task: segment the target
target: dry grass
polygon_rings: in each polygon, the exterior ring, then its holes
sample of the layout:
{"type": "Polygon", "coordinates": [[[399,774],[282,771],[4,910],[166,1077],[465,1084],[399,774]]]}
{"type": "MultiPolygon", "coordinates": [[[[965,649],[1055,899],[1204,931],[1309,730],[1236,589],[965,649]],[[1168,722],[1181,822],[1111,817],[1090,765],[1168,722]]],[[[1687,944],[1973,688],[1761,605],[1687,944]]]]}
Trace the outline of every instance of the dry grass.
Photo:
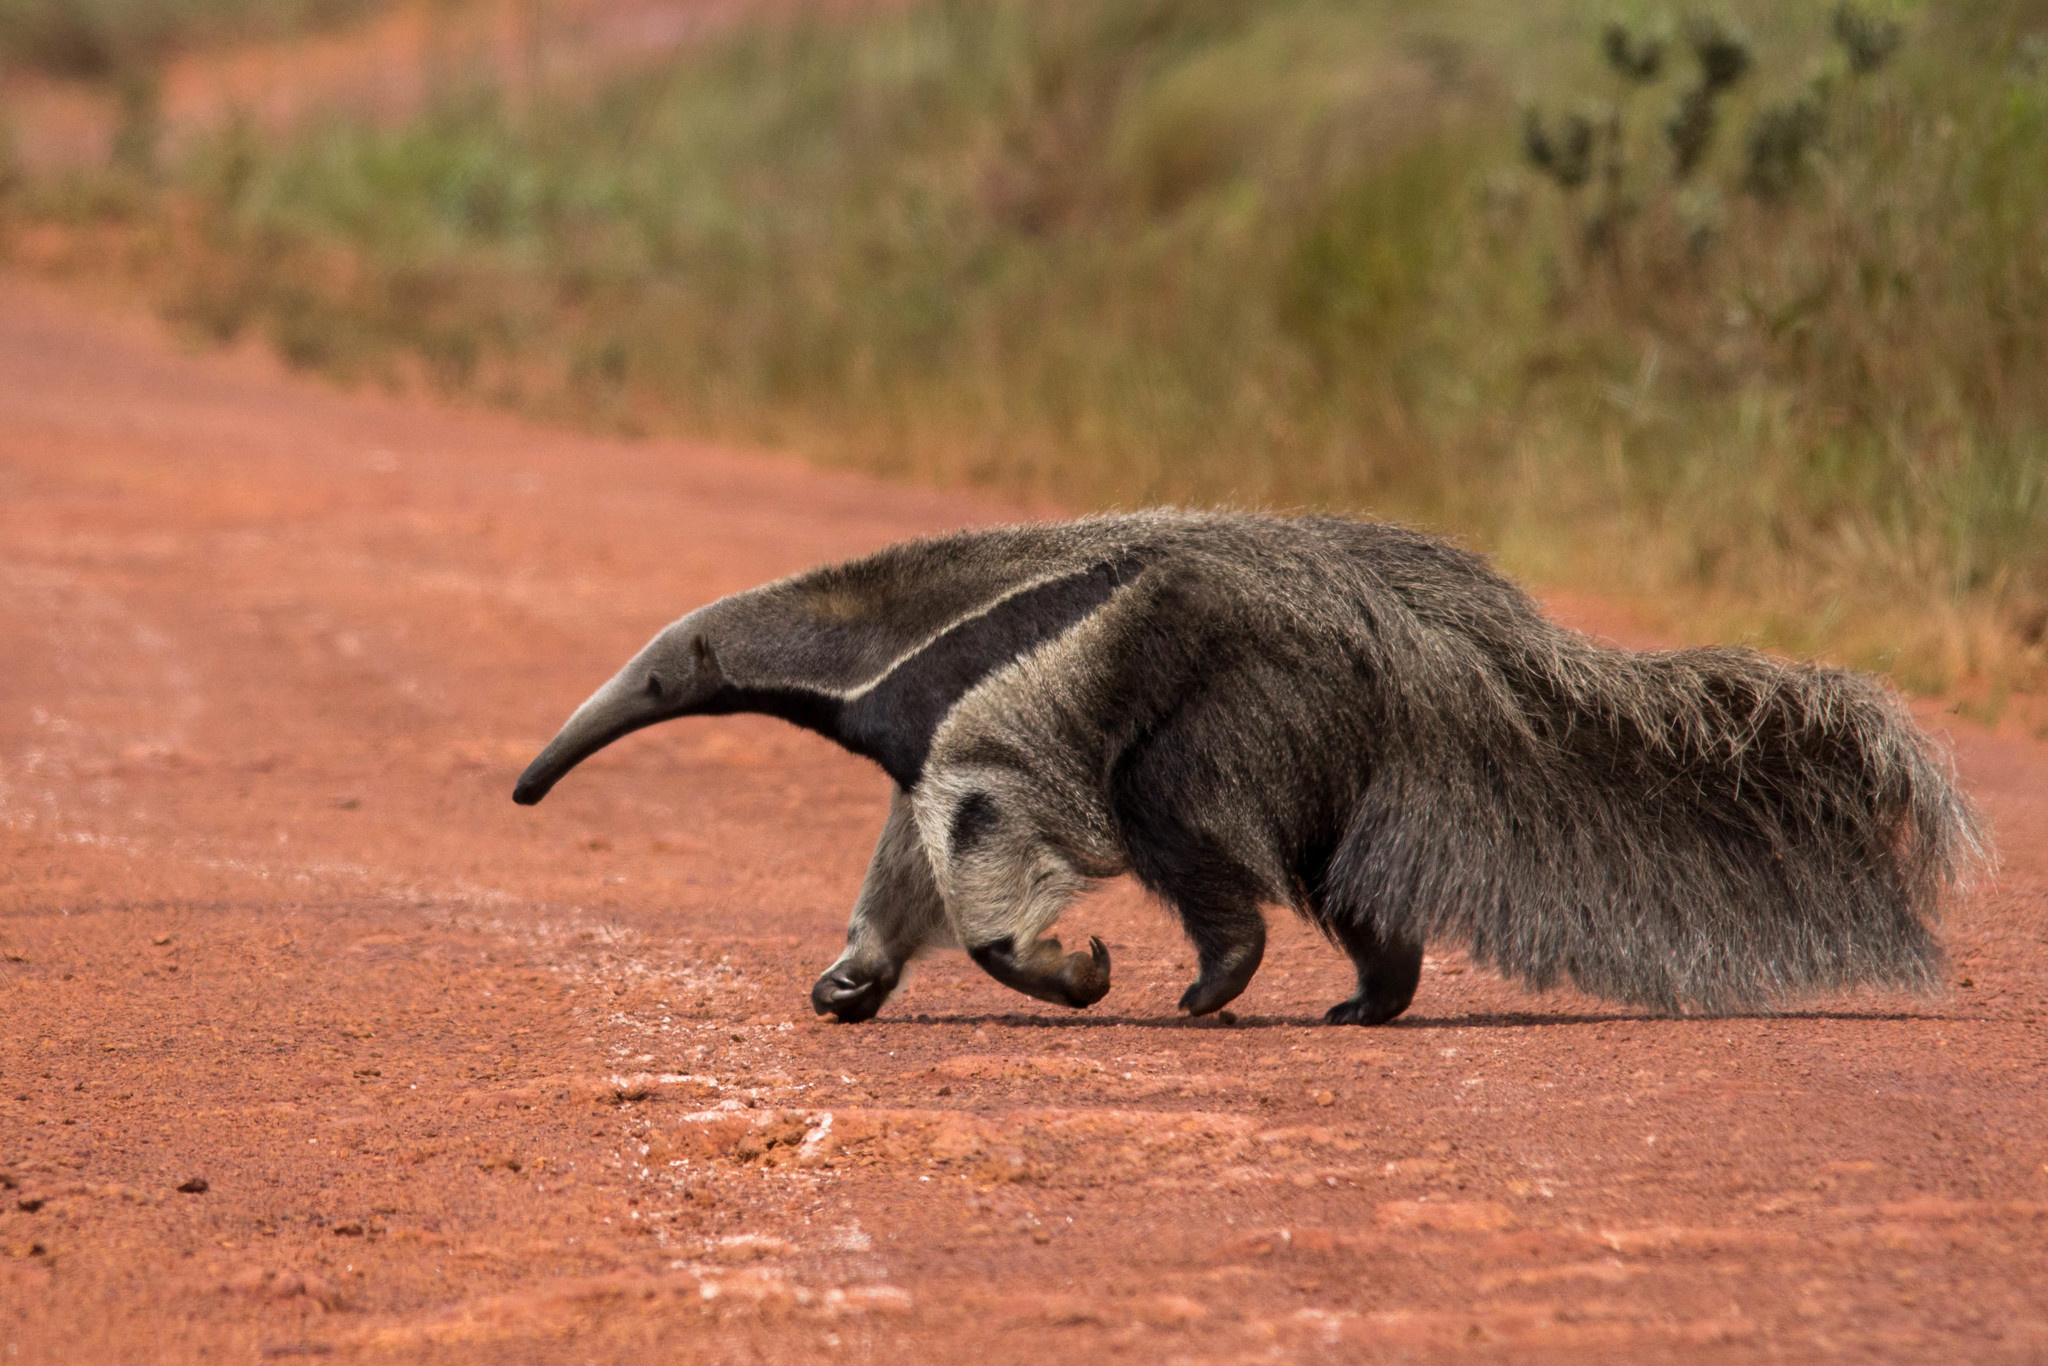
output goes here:
{"type": "Polygon", "coordinates": [[[287,35],[352,17],[369,7],[371,0],[0,0],[0,61],[15,61],[63,76],[104,77],[136,70],[178,49],[233,40],[287,35]]]}

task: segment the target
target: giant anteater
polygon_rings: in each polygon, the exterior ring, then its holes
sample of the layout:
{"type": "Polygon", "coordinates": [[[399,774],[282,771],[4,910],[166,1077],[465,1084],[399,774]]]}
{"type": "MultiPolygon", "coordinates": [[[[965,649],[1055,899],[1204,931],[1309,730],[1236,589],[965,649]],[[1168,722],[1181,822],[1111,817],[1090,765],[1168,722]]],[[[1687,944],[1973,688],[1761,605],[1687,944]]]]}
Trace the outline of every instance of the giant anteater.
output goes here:
{"type": "Polygon", "coordinates": [[[1667,1012],[1727,1012],[1860,982],[1933,989],[1942,965],[1930,924],[1984,851],[1975,815],[1897,698],[1870,677],[1725,648],[1626,653],[1554,624],[1480,557],[1400,526],[1331,518],[1158,512],[972,531],[912,542],[717,600],[668,627],[579,709],[518,780],[514,800],[535,803],[576,763],[629,732],[677,716],[760,712],[788,719],[879,763],[897,786],[840,955],[813,988],[815,1008],[853,1022],[875,1015],[920,949],[957,943],[997,980],[1039,999],[1085,1008],[1109,990],[1107,950],[1067,953],[1046,932],[1089,882],[1130,871],[1180,916],[1200,961],[1181,1008],[1202,1015],[1235,999],[1262,961],[1266,905],[1293,905],[1353,958],[1359,986],[1326,1016],[1333,1023],[1380,1024],[1413,1000],[1426,943],[1453,944],[1534,990],[1568,980],[1590,993],[1667,1012]]]}

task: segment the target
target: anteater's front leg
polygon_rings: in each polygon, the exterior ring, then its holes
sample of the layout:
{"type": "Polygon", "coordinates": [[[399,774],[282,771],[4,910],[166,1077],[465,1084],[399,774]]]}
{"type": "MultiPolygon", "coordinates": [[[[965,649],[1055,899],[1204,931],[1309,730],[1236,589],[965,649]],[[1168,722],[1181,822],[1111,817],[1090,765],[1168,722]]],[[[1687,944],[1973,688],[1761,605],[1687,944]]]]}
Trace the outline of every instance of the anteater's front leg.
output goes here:
{"type": "Polygon", "coordinates": [[[846,951],[815,983],[811,996],[816,1012],[835,1014],[844,1023],[864,1021],[875,1015],[899,982],[904,966],[920,948],[952,939],[945,908],[907,796],[899,789],[892,797],[889,815],[877,844],[849,923],[846,951]]]}
{"type": "Polygon", "coordinates": [[[1110,957],[1100,938],[1091,937],[1088,952],[1065,953],[1058,938],[1037,938],[1020,949],[1013,938],[1006,937],[990,943],[973,946],[969,951],[974,960],[999,982],[1031,997],[1079,1009],[1092,1005],[1106,995],[1110,985],[1110,957]]]}
{"type": "Polygon", "coordinates": [[[1046,933],[1090,880],[1070,856],[1049,840],[1032,812],[1031,794],[983,775],[984,781],[962,780],[934,783],[928,798],[927,835],[941,830],[939,865],[947,912],[957,938],[977,964],[998,981],[1030,997],[1079,1009],[1097,1003],[1110,989],[1110,957],[1100,939],[1091,939],[1087,951],[1068,953],[1046,933]]]}

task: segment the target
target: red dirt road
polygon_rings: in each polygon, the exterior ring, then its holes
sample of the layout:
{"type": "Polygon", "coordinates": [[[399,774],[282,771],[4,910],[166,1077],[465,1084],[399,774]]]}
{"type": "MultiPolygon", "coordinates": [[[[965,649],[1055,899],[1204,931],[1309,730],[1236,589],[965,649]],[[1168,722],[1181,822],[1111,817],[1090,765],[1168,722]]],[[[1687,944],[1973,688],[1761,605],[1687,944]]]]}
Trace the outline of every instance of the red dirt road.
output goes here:
{"type": "Polygon", "coordinates": [[[885,801],[885,778],[818,739],[765,720],[681,722],[615,746],[531,811],[509,802],[513,775],[574,705],[657,627],[713,595],[909,534],[1002,515],[998,508],[708,448],[583,440],[473,414],[331,392],[246,357],[185,357],[143,324],[101,316],[45,288],[0,278],[0,1361],[783,1361],[1072,1360],[2041,1361],[2048,1358],[2048,759],[2040,749],[1960,732],[1962,771],[2000,832],[2002,874],[1948,929],[1957,987],[1939,1002],[1850,997],[1779,1019],[1653,1020],[1566,994],[1530,998],[1453,959],[1431,960],[1414,1010],[1391,1028],[1333,1031],[1310,1022],[1349,988],[1340,956],[1287,922],[1232,1026],[1174,1017],[1191,959],[1164,915],[1121,886],[1077,909],[1064,931],[1109,940],[1118,986],[1079,1015],[1010,995],[956,956],[924,964],[871,1025],[816,1022],[805,991],[832,956],[885,801]]]}

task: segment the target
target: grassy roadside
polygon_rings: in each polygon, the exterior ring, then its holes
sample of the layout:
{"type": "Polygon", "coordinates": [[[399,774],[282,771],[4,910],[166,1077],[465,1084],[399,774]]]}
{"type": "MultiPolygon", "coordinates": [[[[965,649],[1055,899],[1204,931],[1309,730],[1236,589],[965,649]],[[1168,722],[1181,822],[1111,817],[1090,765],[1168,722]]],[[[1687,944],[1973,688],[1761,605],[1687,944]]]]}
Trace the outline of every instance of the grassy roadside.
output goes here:
{"type": "Polygon", "coordinates": [[[177,50],[231,41],[287,36],[355,16],[370,7],[371,0],[0,0],[0,57],[61,76],[97,78],[133,72],[177,50]]]}
{"type": "Polygon", "coordinates": [[[1600,63],[1603,6],[1463,0],[1431,8],[1331,0],[922,0],[875,13],[741,30],[617,79],[513,108],[480,76],[397,130],[335,121],[276,146],[231,129],[180,166],[15,187],[9,217],[80,232],[118,221],[121,257],[153,283],[171,313],[212,338],[259,332],[294,362],[347,376],[432,385],[572,421],[771,439],[889,474],[1047,493],[1077,507],[1167,499],[1339,507],[1419,520],[1467,533],[1524,574],[1662,604],[1688,627],[1890,670],[1910,687],[2040,687],[2048,661],[2048,4],[1982,0],[1902,13],[1904,43],[1879,72],[1845,72],[1824,5],[1755,5],[1735,13],[1755,69],[1723,102],[1720,135],[1685,182],[1670,177],[1661,129],[1684,86],[1678,42],[1660,79],[1635,88],[1600,63]],[[1522,162],[1522,109],[1613,119],[1625,163],[1565,189],[1522,162]],[[1806,101],[1823,127],[1768,195],[1752,190],[1758,117],[1806,101]]]}

